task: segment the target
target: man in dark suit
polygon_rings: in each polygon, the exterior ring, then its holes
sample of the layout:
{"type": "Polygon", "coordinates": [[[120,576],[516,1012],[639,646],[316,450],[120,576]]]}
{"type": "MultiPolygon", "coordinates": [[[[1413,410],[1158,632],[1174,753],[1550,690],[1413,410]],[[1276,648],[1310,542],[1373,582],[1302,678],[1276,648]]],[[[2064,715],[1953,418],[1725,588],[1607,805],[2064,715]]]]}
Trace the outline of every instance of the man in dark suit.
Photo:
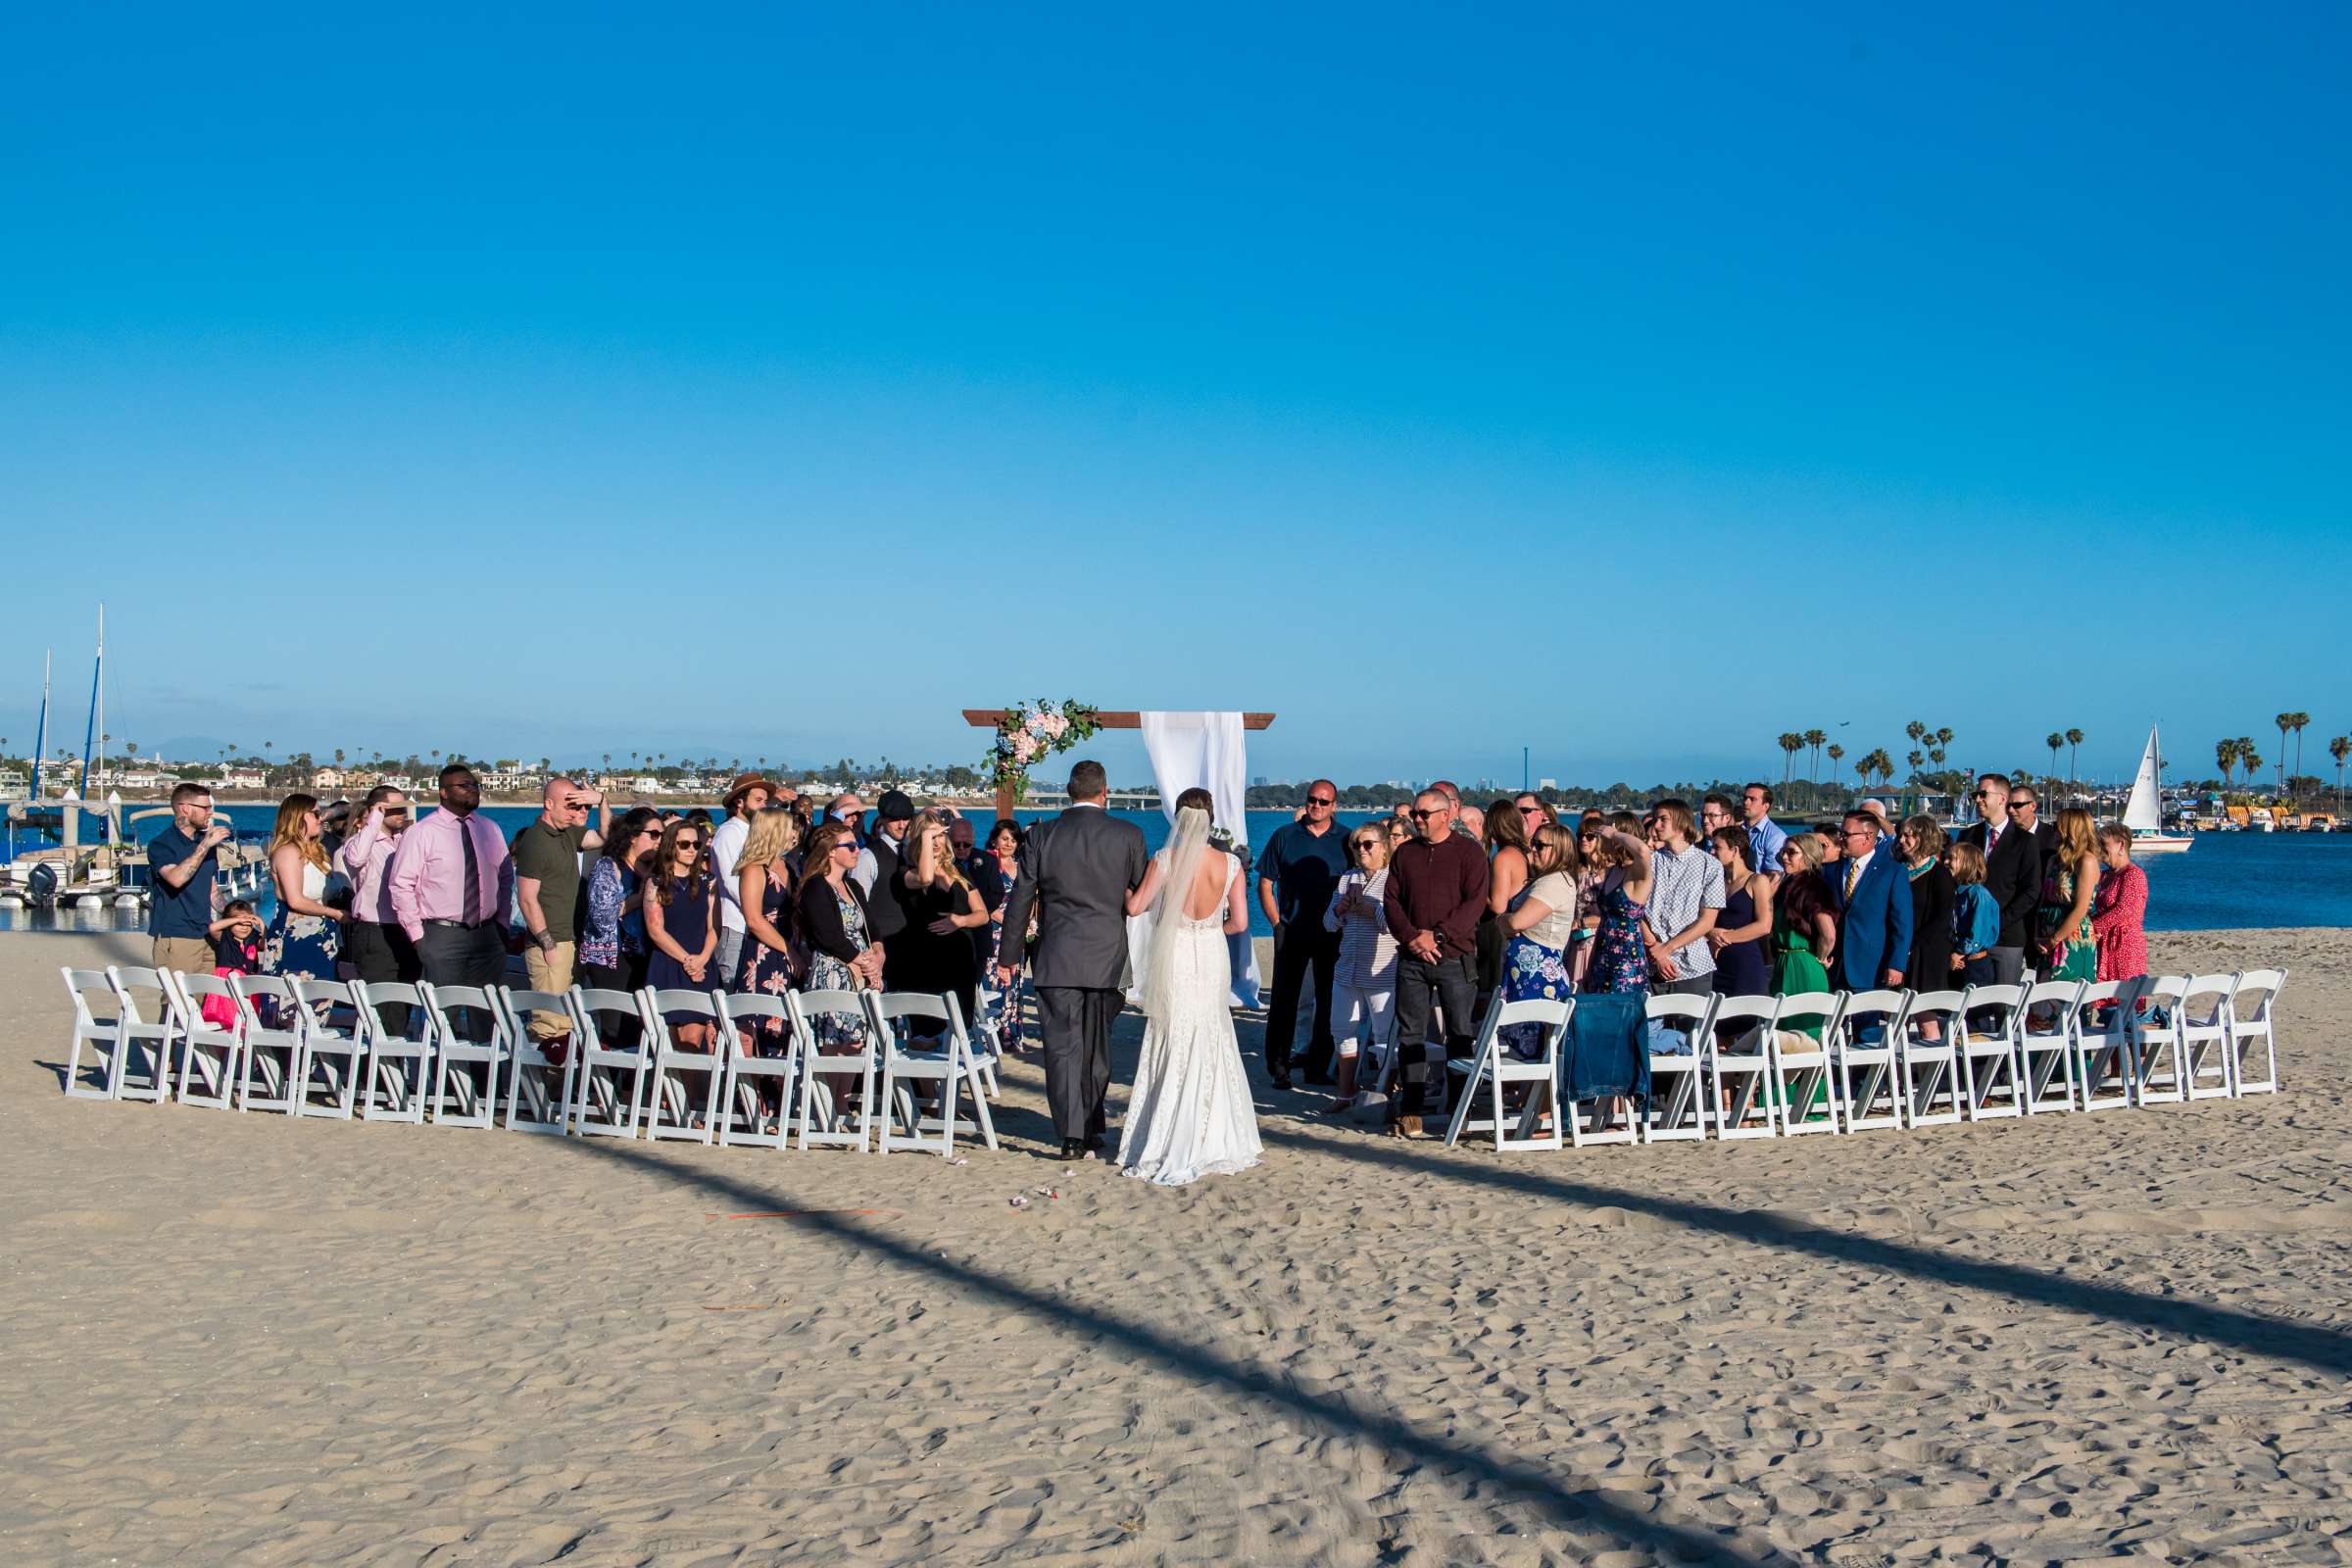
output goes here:
{"type": "Polygon", "coordinates": [[[1962,831],[1961,840],[1983,850],[1986,862],[1985,891],[2000,909],[1999,936],[1989,955],[1995,984],[2012,985],[2021,981],[2041,885],[2043,856],[2034,834],[2010,816],[2008,805],[2011,792],[2009,781],[2002,773],[1985,773],[1980,777],[1976,798],[1983,819],[1962,831]]]}
{"type": "Polygon", "coordinates": [[[2035,861],[2030,880],[2036,893],[2034,915],[2029,920],[2025,946],[2026,963],[2038,973],[2047,970],[2048,950],[2038,923],[2039,892],[2058,853],[2056,824],[2038,819],[2037,798],[2033,785],[2022,777],[2012,783],[2008,806],[2013,824],[2030,834],[2035,847],[2035,861]]]}
{"type": "Polygon", "coordinates": [[[1125,900],[1144,880],[1149,860],[1141,828],[1106,814],[1107,776],[1101,763],[1083,760],[1073,767],[1067,788],[1071,807],[1052,821],[1032,829],[1020,852],[1018,871],[1007,903],[997,979],[1008,991],[1027,953],[1040,1001],[1049,1101],[1065,1161],[1095,1157],[1106,1133],[1104,1102],[1110,1072],[1109,1040],[1112,1022],[1122,1005],[1128,966],[1125,900]],[[1033,949],[1024,938],[1032,907],[1039,913],[1039,931],[1033,949]]]}
{"type": "Polygon", "coordinates": [[[1848,992],[1902,986],[1912,948],[1913,906],[1908,879],[1892,848],[1881,845],[1879,817],[1859,808],[1842,818],[1842,859],[1823,869],[1838,930],[1835,956],[1838,983],[1848,992]]]}

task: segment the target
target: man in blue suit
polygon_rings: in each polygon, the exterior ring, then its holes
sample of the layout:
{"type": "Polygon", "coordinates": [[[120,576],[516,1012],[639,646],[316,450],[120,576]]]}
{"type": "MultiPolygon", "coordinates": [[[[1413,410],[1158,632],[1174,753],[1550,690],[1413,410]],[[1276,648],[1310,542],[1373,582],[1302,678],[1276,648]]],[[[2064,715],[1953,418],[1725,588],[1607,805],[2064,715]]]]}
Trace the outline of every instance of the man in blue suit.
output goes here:
{"type": "Polygon", "coordinates": [[[1882,986],[1895,988],[1902,986],[1912,948],[1913,906],[1908,877],[1891,847],[1880,838],[1880,819],[1872,813],[1859,809],[1847,812],[1842,821],[1843,858],[1822,868],[1838,924],[1835,979],[1843,990],[1857,992],[1882,986]]]}

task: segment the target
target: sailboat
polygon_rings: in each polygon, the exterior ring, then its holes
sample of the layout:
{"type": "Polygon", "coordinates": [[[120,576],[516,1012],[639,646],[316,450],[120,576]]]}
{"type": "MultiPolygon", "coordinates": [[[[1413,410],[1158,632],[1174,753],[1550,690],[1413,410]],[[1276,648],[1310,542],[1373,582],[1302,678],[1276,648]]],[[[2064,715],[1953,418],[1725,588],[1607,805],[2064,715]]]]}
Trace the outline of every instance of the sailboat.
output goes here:
{"type": "Polygon", "coordinates": [[[2191,849],[2192,836],[2164,832],[2161,823],[2161,774],[2162,766],[2157,728],[2153,725],[2122,818],[2132,833],[2134,854],[2180,853],[2191,849]]]}

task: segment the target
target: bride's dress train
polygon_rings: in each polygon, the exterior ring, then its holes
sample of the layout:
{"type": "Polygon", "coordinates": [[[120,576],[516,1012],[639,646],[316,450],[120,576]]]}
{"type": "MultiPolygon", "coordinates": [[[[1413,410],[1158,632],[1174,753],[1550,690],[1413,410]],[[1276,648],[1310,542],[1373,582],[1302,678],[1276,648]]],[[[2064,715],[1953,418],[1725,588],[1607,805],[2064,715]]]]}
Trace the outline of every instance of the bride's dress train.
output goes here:
{"type": "MultiPolygon", "coordinates": [[[[1262,1152],[1250,1089],[1230,1011],[1230,958],[1223,927],[1225,902],[1204,921],[1184,914],[1181,890],[1172,890],[1158,918],[1180,922],[1164,958],[1168,966],[1166,1018],[1148,1021],[1136,1077],[1123,1121],[1118,1159],[1125,1174],[1162,1185],[1181,1186],[1205,1175],[1237,1173],[1257,1164],[1262,1152]]],[[[1240,862],[1228,855],[1224,893],[1229,897],[1240,862]]]]}

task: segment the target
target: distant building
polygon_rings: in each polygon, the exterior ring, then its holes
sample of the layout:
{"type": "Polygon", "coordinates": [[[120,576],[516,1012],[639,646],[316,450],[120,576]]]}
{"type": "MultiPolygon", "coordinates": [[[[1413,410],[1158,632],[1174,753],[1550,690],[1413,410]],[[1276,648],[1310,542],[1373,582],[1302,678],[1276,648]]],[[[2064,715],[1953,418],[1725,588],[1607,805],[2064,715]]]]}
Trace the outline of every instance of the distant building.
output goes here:
{"type": "Polygon", "coordinates": [[[1548,792],[1556,790],[1558,787],[1556,779],[1551,777],[1539,778],[1537,787],[1539,791],[1548,792]]]}
{"type": "Polygon", "coordinates": [[[330,766],[314,770],[311,781],[313,789],[322,791],[339,791],[344,788],[346,775],[342,769],[330,766]]]}
{"type": "Polygon", "coordinates": [[[222,790],[262,790],[268,786],[267,775],[261,771],[247,768],[227,768],[221,772],[217,782],[222,790]]]}

